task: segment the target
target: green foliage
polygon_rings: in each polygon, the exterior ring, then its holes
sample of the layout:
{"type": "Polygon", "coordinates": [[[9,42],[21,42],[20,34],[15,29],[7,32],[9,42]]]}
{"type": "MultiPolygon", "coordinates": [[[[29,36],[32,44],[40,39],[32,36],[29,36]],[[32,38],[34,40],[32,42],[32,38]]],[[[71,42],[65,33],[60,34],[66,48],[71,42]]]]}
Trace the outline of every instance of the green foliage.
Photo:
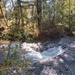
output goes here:
{"type": "Polygon", "coordinates": [[[4,62],[4,64],[0,69],[0,75],[6,75],[10,74],[15,75],[20,75],[24,72],[25,75],[27,72],[27,70],[31,69],[30,66],[30,60],[25,58],[25,57],[20,56],[22,55],[22,52],[17,50],[16,51],[17,45],[15,49],[11,49],[10,47],[12,42],[10,42],[8,51],[9,51],[7,56],[4,62]],[[15,71],[15,72],[14,73],[14,71],[15,71]]]}
{"type": "Polygon", "coordinates": [[[23,29],[12,28],[7,34],[3,36],[3,39],[8,40],[21,41],[25,41],[26,39],[26,35],[24,31],[23,30],[23,29]]]}
{"type": "MultiPolygon", "coordinates": [[[[47,0],[46,1],[44,0],[42,2],[42,18],[41,22],[42,20],[41,24],[42,22],[41,26],[43,30],[44,29],[48,30],[50,28],[56,27],[60,27],[61,25],[61,29],[62,27],[65,32],[64,28],[67,26],[68,26],[68,27],[72,33],[75,29],[75,22],[74,24],[75,20],[75,17],[74,19],[75,13],[75,9],[74,11],[75,7],[75,1],[73,0],[49,0],[51,1],[47,0]]],[[[49,30],[48,32],[50,32],[49,30]]]]}

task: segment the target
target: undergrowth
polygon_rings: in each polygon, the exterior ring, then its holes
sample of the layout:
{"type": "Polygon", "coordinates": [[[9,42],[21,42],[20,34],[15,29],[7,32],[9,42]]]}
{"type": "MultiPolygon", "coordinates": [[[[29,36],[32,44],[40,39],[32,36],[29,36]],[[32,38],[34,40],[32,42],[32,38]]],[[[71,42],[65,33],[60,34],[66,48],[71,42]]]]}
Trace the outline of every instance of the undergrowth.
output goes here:
{"type": "Polygon", "coordinates": [[[31,70],[30,63],[31,65],[31,61],[23,56],[22,58],[21,54],[22,56],[22,52],[23,51],[19,50],[20,51],[16,50],[18,46],[16,44],[16,48],[14,49],[13,47],[11,50],[11,44],[13,42],[10,42],[10,44],[8,46],[8,53],[6,58],[5,58],[3,66],[0,68],[0,75],[33,75],[33,74],[28,72],[28,70],[31,70]]]}

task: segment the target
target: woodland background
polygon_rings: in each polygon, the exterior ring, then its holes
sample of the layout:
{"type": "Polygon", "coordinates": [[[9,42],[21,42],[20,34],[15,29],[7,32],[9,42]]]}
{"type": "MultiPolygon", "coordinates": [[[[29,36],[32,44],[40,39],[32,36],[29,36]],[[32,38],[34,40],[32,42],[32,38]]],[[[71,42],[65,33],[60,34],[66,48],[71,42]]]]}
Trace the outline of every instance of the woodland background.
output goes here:
{"type": "Polygon", "coordinates": [[[22,0],[0,0],[0,39],[9,40],[13,40],[26,41],[28,38],[28,40],[39,39],[51,39],[56,38],[61,36],[65,36],[67,35],[71,36],[75,34],[75,1],[73,0],[65,0],[67,1],[63,0],[29,0],[31,1],[24,0],[20,1],[22,0]]]}

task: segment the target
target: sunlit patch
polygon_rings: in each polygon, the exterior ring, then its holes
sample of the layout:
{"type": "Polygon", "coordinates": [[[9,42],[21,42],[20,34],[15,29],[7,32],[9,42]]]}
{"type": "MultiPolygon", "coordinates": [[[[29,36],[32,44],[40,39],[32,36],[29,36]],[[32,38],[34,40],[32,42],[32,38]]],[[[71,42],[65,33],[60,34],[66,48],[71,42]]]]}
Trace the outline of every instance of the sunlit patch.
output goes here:
{"type": "Polygon", "coordinates": [[[72,55],[64,54],[65,59],[67,59],[69,61],[74,61],[75,60],[73,56],[72,55]]]}
{"type": "MultiPolygon", "coordinates": [[[[29,59],[40,61],[40,60],[44,60],[49,58],[54,57],[58,55],[60,55],[66,51],[67,49],[68,51],[68,47],[66,46],[62,46],[58,45],[60,46],[55,46],[52,48],[50,48],[45,50],[44,49],[41,53],[40,48],[44,47],[42,45],[42,43],[26,43],[26,42],[21,44],[17,42],[12,42],[11,46],[10,44],[12,50],[12,48],[13,48],[19,51],[20,49],[22,58],[24,56],[29,59]],[[38,50],[37,51],[37,49],[38,49],[38,50]]],[[[3,47],[8,48],[8,45],[2,44],[4,45],[0,45],[0,47],[3,47]]],[[[61,60],[61,62],[62,62],[62,61],[61,60]]]]}
{"type": "Polygon", "coordinates": [[[8,44],[10,42],[8,41],[0,40],[0,44],[8,44]]]}
{"type": "Polygon", "coordinates": [[[53,64],[55,65],[53,66],[58,66],[59,65],[58,60],[54,60],[53,64]]]}
{"type": "Polygon", "coordinates": [[[75,48],[75,40],[70,46],[70,47],[75,48]]]}
{"type": "Polygon", "coordinates": [[[64,60],[60,58],[59,60],[62,64],[64,61],[64,60]]]}
{"type": "Polygon", "coordinates": [[[42,52],[38,52],[33,50],[32,51],[27,53],[28,54],[23,54],[23,56],[27,56],[26,57],[31,59],[32,58],[34,60],[42,60],[50,58],[61,54],[67,50],[68,50],[68,48],[64,48],[63,50],[62,46],[57,46],[59,47],[54,47],[42,52]]]}

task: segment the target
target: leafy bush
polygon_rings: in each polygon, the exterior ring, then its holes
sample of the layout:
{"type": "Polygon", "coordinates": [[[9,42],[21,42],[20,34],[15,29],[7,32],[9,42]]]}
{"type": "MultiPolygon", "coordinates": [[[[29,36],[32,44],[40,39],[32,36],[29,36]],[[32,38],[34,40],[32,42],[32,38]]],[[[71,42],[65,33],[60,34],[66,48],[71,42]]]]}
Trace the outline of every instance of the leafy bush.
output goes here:
{"type": "Polygon", "coordinates": [[[16,51],[17,47],[17,45],[15,49],[14,48],[12,49],[11,50],[10,46],[12,42],[11,41],[8,47],[10,48],[8,48],[8,52],[7,57],[6,57],[3,65],[0,69],[0,75],[19,75],[24,74],[25,75],[25,74],[29,75],[27,71],[31,69],[30,66],[31,61],[27,59],[26,58],[21,56],[22,55],[22,51],[16,51]]]}

